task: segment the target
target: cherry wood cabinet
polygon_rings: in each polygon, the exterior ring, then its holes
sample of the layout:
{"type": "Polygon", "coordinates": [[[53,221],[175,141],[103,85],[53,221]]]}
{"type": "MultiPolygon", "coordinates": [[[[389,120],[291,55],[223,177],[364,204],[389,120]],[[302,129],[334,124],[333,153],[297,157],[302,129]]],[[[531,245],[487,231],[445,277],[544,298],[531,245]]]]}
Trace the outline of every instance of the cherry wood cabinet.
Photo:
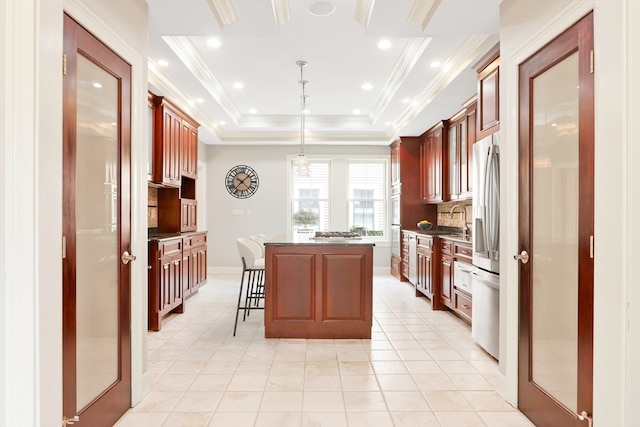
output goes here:
{"type": "Polygon", "coordinates": [[[148,330],[159,331],[161,328],[161,319],[171,312],[183,312],[183,285],[182,268],[183,264],[182,237],[158,241],[149,241],[148,258],[149,262],[148,285],[148,330]]]}
{"type": "Polygon", "coordinates": [[[431,299],[433,304],[434,283],[433,282],[436,271],[433,260],[433,249],[434,237],[417,234],[418,279],[416,286],[416,291],[426,296],[431,299]]]}
{"type": "Polygon", "coordinates": [[[445,197],[447,170],[444,160],[444,150],[448,139],[445,130],[448,121],[441,121],[426,132],[421,136],[419,172],[420,180],[420,197],[423,203],[439,203],[445,201],[445,197]]]}
{"type": "Polygon", "coordinates": [[[206,283],[206,255],[207,249],[206,242],[207,237],[206,233],[199,233],[183,237],[183,263],[182,267],[183,293],[185,300],[198,292],[199,287],[206,283]]]}
{"type": "Polygon", "coordinates": [[[498,131],[500,122],[499,95],[499,67],[500,63],[499,52],[499,44],[497,44],[482,58],[472,67],[478,72],[478,82],[477,87],[478,101],[477,124],[476,122],[477,136],[478,140],[498,131]]]}
{"type": "Polygon", "coordinates": [[[459,112],[449,120],[447,130],[448,134],[446,156],[446,168],[448,171],[447,187],[448,193],[446,197],[447,200],[455,200],[470,199],[472,196],[472,161],[473,145],[476,140],[476,104],[475,99],[470,102],[459,112]]]}
{"type": "Polygon", "coordinates": [[[408,279],[409,275],[409,242],[410,236],[407,232],[402,232],[401,249],[401,273],[404,278],[408,279]]]}
{"type": "Polygon", "coordinates": [[[162,319],[170,313],[183,313],[185,309],[185,301],[197,292],[207,281],[206,271],[207,259],[207,232],[202,232],[188,234],[179,234],[169,237],[163,236],[150,238],[148,244],[148,330],[160,331],[162,319]]]}
{"type": "MultiPolygon", "coordinates": [[[[400,211],[397,214],[398,222],[393,224],[406,229],[417,229],[417,222],[423,219],[427,219],[433,223],[437,223],[437,205],[426,205],[420,195],[422,178],[416,173],[421,170],[421,137],[399,137],[390,145],[391,167],[391,187],[392,201],[397,204],[391,209],[400,211]]],[[[405,241],[402,235],[401,248],[401,258],[399,267],[401,278],[408,278],[408,252],[404,250],[405,241]]],[[[392,267],[394,261],[392,256],[392,267]]],[[[391,273],[393,274],[393,267],[391,273]]]]}
{"type": "Polygon", "coordinates": [[[402,258],[399,256],[391,254],[391,275],[399,280],[403,277],[402,272],[401,274],[402,258]]]}
{"type": "Polygon", "coordinates": [[[182,131],[180,143],[181,176],[195,179],[197,178],[198,138],[198,124],[194,122],[188,117],[183,117],[181,123],[182,127],[182,131]]]}
{"type": "Polygon", "coordinates": [[[444,307],[453,308],[453,261],[454,263],[453,254],[453,242],[443,239],[440,242],[440,283],[441,287],[440,300],[444,307]]]}

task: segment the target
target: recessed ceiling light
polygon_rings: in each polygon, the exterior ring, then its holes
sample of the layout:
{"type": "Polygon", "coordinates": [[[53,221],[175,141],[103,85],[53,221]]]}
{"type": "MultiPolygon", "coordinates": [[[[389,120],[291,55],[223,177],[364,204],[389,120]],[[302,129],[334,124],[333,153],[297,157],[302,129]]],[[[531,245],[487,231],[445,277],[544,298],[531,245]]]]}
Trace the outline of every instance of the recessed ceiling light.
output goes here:
{"type": "Polygon", "coordinates": [[[241,82],[235,82],[233,85],[234,88],[239,89],[243,89],[244,87],[243,83],[241,82]]]}
{"type": "Polygon", "coordinates": [[[159,66],[165,67],[169,65],[168,61],[163,59],[160,60],[158,60],[157,63],[159,66]]]}
{"type": "Polygon", "coordinates": [[[197,98],[196,101],[198,103],[204,103],[204,99],[202,98],[197,98]]]}
{"type": "Polygon", "coordinates": [[[317,1],[319,2],[312,3],[309,7],[309,11],[312,15],[320,17],[328,16],[332,14],[335,10],[335,6],[333,3],[326,1],[317,1]]]}
{"type": "Polygon", "coordinates": [[[385,126],[390,126],[391,124],[390,120],[389,122],[388,120],[386,123],[385,121],[385,126]]]}
{"type": "Polygon", "coordinates": [[[102,85],[98,82],[94,82],[93,85],[94,88],[102,88],[102,85]]]}
{"type": "Polygon", "coordinates": [[[222,120],[220,121],[219,122],[220,125],[225,125],[226,123],[226,122],[222,120]]]}
{"type": "Polygon", "coordinates": [[[361,114],[361,110],[359,109],[354,109],[353,111],[353,115],[354,114],[356,115],[361,114]]]}
{"type": "Polygon", "coordinates": [[[307,115],[310,113],[309,109],[304,109],[303,112],[306,116],[307,115]]]}
{"type": "Polygon", "coordinates": [[[379,42],[377,46],[380,49],[385,50],[390,48],[391,46],[391,42],[388,40],[384,39],[379,42]]]}
{"type": "Polygon", "coordinates": [[[215,38],[211,38],[207,40],[207,45],[214,48],[217,48],[221,46],[221,43],[219,39],[215,38]]]}
{"type": "Polygon", "coordinates": [[[438,61],[435,61],[431,62],[430,66],[433,68],[439,68],[442,64],[442,63],[438,61]]]}
{"type": "Polygon", "coordinates": [[[251,108],[249,111],[250,114],[256,114],[257,112],[258,111],[254,108],[251,108]]]}
{"type": "Polygon", "coordinates": [[[361,88],[364,90],[371,90],[373,87],[370,83],[366,83],[361,86],[361,88]]]}
{"type": "Polygon", "coordinates": [[[412,101],[408,98],[405,98],[401,101],[406,104],[412,101]]]}

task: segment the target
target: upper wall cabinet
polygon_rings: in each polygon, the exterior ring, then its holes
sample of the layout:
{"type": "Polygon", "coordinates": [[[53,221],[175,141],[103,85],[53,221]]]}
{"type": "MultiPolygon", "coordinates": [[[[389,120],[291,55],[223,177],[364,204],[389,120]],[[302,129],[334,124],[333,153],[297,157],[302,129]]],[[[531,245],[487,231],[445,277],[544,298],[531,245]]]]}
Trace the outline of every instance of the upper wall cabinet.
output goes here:
{"type": "Polygon", "coordinates": [[[476,103],[475,97],[465,105],[463,109],[449,120],[446,156],[446,161],[448,172],[448,200],[457,200],[468,199],[472,197],[472,164],[471,160],[473,151],[473,145],[476,140],[476,103]]]}
{"type": "Polygon", "coordinates": [[[446,164],[443,162],[444,156],[443,152],[448,140],[445,130],[448,121],[441,121],[423,134],[420,149],[420,189],[421,199],[423,203],[437,203],[445,201],[444,194],[445,196],[447,186],[446,179],[447,175],[446,164]]]}
{"type": "Polygon", "coordinates": [[[478,91],[476,136],[478,140],[499,131],[499,66],[500,62],[499,53],[499,44],[496,44],[474,67],[478,74],[478,91]]]}
{"type": "Polygon", "coordinates": [[[192,119],[163,97],[149,93],[149,106],[152,111],[153,122],[152,131],[152,153],[151,182],[164,186],[175,187],[180,187],[182,177],[197,179],[197,135],[199,124],[192,119]]]}

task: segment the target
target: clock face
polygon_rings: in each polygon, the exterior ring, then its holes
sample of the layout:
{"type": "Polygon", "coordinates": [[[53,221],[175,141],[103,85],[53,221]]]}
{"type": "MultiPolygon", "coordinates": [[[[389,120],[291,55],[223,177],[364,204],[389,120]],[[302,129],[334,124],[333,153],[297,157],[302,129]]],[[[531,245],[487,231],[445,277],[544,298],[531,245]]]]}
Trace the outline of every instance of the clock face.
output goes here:
{"type": "Polygon", "coordinates": [[[225,183],[228,192],[233,196],[237,198],[247,198],[253,195],[257,191],[259,182],[258,175],[251,167],[244,165],[239,165],[230,169],[226,176],[225,183]]]}

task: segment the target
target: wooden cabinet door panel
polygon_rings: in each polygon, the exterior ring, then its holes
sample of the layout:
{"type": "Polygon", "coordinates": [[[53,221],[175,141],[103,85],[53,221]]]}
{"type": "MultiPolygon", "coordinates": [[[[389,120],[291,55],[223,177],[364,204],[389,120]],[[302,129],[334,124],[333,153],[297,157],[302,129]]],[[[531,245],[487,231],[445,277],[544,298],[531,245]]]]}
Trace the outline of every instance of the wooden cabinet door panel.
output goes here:
{"type": "Polygon", "coordinates": [[[443,256],[441,260],[441,300],[444,305],[451,308],[453,307],[452,298],[452,281],[453,277],[452,273],[453,263],[451,257],[447,257],[443,256]]]}

